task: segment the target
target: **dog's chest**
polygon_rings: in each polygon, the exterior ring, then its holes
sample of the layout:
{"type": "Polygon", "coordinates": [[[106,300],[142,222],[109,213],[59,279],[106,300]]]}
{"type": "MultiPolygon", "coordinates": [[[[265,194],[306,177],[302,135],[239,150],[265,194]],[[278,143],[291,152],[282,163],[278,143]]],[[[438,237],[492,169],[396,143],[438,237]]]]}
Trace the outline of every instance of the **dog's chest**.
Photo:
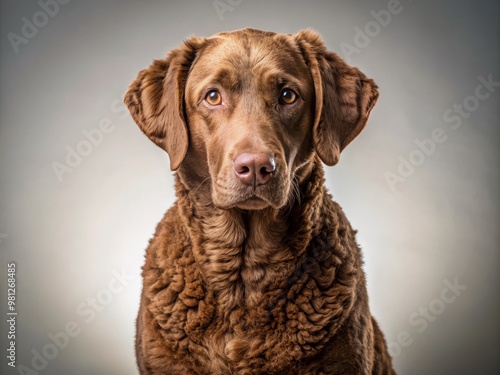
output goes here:
{"type": "MultiPolygon", "coordinates": [[[[232,236],[238,239],[232,246],[203,237],[202,241],[189,241],[193,246],[183,247],[182,251],[170,248],[167,254],[173,254],[171,261],[162,263],[162,268],[156,268],[146,271],[146,281],[151,282],[149,290],[152,302],[149,307],[161,329],[166,352],[186,367],[194,369],[202,363],[208,374],[226,373],[243,374],[245,369],[252,369],[252,374],[286,373],[286,369],[293,363],[298,363],[320,351],[333,332],[332,325],[338,317],[339,306],[348,305],[346,299],[353,290],[349,287],[344,291],[333,286],[338,261],[331,251],[320,253],[327,245],[325,241],[311,240],[301,258],[294,256],[297,252],[287,248],[282,239],[271,241],[275,245],[247,239],[245,251],[241,251],[239,238],[232,236]]],[[[270,233],[266,238],[278,238],[270,233]]]]}
{"type": "MultiPolygon", "coordinates": [[[[254,370],[253,374],[281,373],[291,364],[313,355],[322,348],[328,332],[329,313],[321,314],[319,310],[308,317],[313,308],[314,301],[322,298],[317,290],[313,288],[314,282],[295,280],[298,294],[289,291],[275,290],[260,294],[258,303],[225,304],[212,294],[208,294],[203,297],[198,296],[197,303],[190,298],[191,307],[174,305],[169,308],[173,324],[168,324],[168,331],[162,332],[169,337],[170,348],[185,358],[189,357],[197,363],[205,363],[211,374],[224,373],[239,374],[250,368],[254,370]]],[[[191,296],[195,293],[184,291],[191,296]]],[[[322,306],[315,304],[316,310],[322,306]]]]}
{"type": "MultiPolygon", "coordinates": [[[[293,341],[285,341],[284,337],[291,337],[295,333],[282,322],[275,321],[271,312],[258,306],[253,309],[240,308],[225,316],[218,315],[205,333],[202,342],[208,356],[209,362],[212,366],[210,373],[239,373],[243,369],[253,368],[254,373],[268,373],[268,362],[265,358],[279,358],[280,352],[293,350],[293,341]]],[[[279,366],[278,360],[274,366],[279,366]]],[[[291,360],[289,356],[287,363],[291,360]]]]}

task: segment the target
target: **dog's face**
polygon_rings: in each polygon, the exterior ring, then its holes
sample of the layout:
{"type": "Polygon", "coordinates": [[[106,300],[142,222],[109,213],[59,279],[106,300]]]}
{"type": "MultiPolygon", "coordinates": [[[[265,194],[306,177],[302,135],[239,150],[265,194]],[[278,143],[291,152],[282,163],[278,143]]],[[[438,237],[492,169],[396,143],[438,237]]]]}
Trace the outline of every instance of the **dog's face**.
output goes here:
{"type": "Polygon", "coordinates": [[[258,209],[269,205],[278,208],[286,203],[297,168],[308,159],[312,151],[311,128],[314,117],[314,86],[310,71],[298,49],[287,42],[286,38],[261,37],[252,33],[242,35],[233,33],[215,37],[205,48],[193,64],[186,83],[185,103],[190,135],[189,157],[193,157],[193,164],[202,160],[207,164],[212,186],[212,198],[215,205],[222,208],[238,207],[244,209],[258,209]]]}
{"type": "Polygon", "coordinates": [[[178,170],[191,189],[207,184],[214,205],[220,208],[261,209],[266,207],[281,208],[290,200],[298,172],[305,166],[310,165],[316,151],[325,164],[332,165],[338,161],[340,152],[363,128],[378,95],[376,85],[358,70],[347,65],[336,55],[326,50],[318,35],[310,31],[304,31],[292,36],[248,29],[227,33],[222,33],[209,38],[191,38],[182,47],[171,52],[166,60],[158,60],[146,70],[141,71],[126,93],[125,101],[138,125],[154,142],[169,153],[172,170],[178,170]]]}

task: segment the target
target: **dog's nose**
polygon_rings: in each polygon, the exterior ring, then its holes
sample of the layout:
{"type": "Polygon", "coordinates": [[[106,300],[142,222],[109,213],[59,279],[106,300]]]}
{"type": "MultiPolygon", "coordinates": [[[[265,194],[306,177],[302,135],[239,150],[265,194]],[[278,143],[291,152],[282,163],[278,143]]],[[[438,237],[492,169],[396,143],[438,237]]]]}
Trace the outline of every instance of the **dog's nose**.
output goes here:
{"type": "Polygon", "coordinates": [[[276,167],[274,158],[270,155],[263,153],[242,153],[235,158],[233,162],[233,168],[236,175],[244,184],[256,186],[266,184],[272,177],[276,167]]]}

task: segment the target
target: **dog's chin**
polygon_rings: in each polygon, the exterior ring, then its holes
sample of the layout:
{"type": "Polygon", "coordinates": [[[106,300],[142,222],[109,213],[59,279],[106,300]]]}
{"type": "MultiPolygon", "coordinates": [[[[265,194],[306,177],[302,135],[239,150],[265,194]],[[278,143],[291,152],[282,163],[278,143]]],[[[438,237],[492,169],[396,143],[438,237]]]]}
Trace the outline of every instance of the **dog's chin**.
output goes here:
{"type": "Polygon", "coordinates": [[[257,197],[253,197],[237,203],[233,206],[241,210],[261,210],[271,206],[271,204],[265,200],[257,197]]]}
{"type": "Polygon", "coordinates": [[[231,209],[237,209],[247,211],[254,211],[263,210],[267,208],[271,208],[278,209],[282,207],[281,202],[273,202],[261,197],[256,196],[252,196],[241,200],[220,202],[214,199],[214,205],[220,209],[228,210],[231,209]]]}
{"type": "Polygon", "coordinates": [[[263,199],[256,197],[246,199],[232,202],[221,202],[214,200],[214,204],[217,208],[225,210],[236,209],[248,211],[255,211],[264,209],[273,206],[269,202],[263,199]]]}

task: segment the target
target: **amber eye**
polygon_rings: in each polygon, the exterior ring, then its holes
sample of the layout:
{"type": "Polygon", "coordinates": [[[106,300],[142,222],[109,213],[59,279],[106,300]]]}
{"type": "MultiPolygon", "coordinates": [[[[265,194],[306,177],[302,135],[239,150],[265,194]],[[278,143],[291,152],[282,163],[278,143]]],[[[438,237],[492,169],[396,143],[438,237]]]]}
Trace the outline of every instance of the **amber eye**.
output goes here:
{"type": "Polygon", "coordinates": [[[212,106],[217,106],[221,104],[222,102],[222,97],[220,93],[216,90],[210,90],[205,97],[205,99],[206,103],[212,106]]]}
{"type": "Polygon", "coordinates": [[[280,96],[280,102],[283,104],[292,104],[296,101],[298,96],[293,90],[286,88],[282,90],[280,96]]]}

